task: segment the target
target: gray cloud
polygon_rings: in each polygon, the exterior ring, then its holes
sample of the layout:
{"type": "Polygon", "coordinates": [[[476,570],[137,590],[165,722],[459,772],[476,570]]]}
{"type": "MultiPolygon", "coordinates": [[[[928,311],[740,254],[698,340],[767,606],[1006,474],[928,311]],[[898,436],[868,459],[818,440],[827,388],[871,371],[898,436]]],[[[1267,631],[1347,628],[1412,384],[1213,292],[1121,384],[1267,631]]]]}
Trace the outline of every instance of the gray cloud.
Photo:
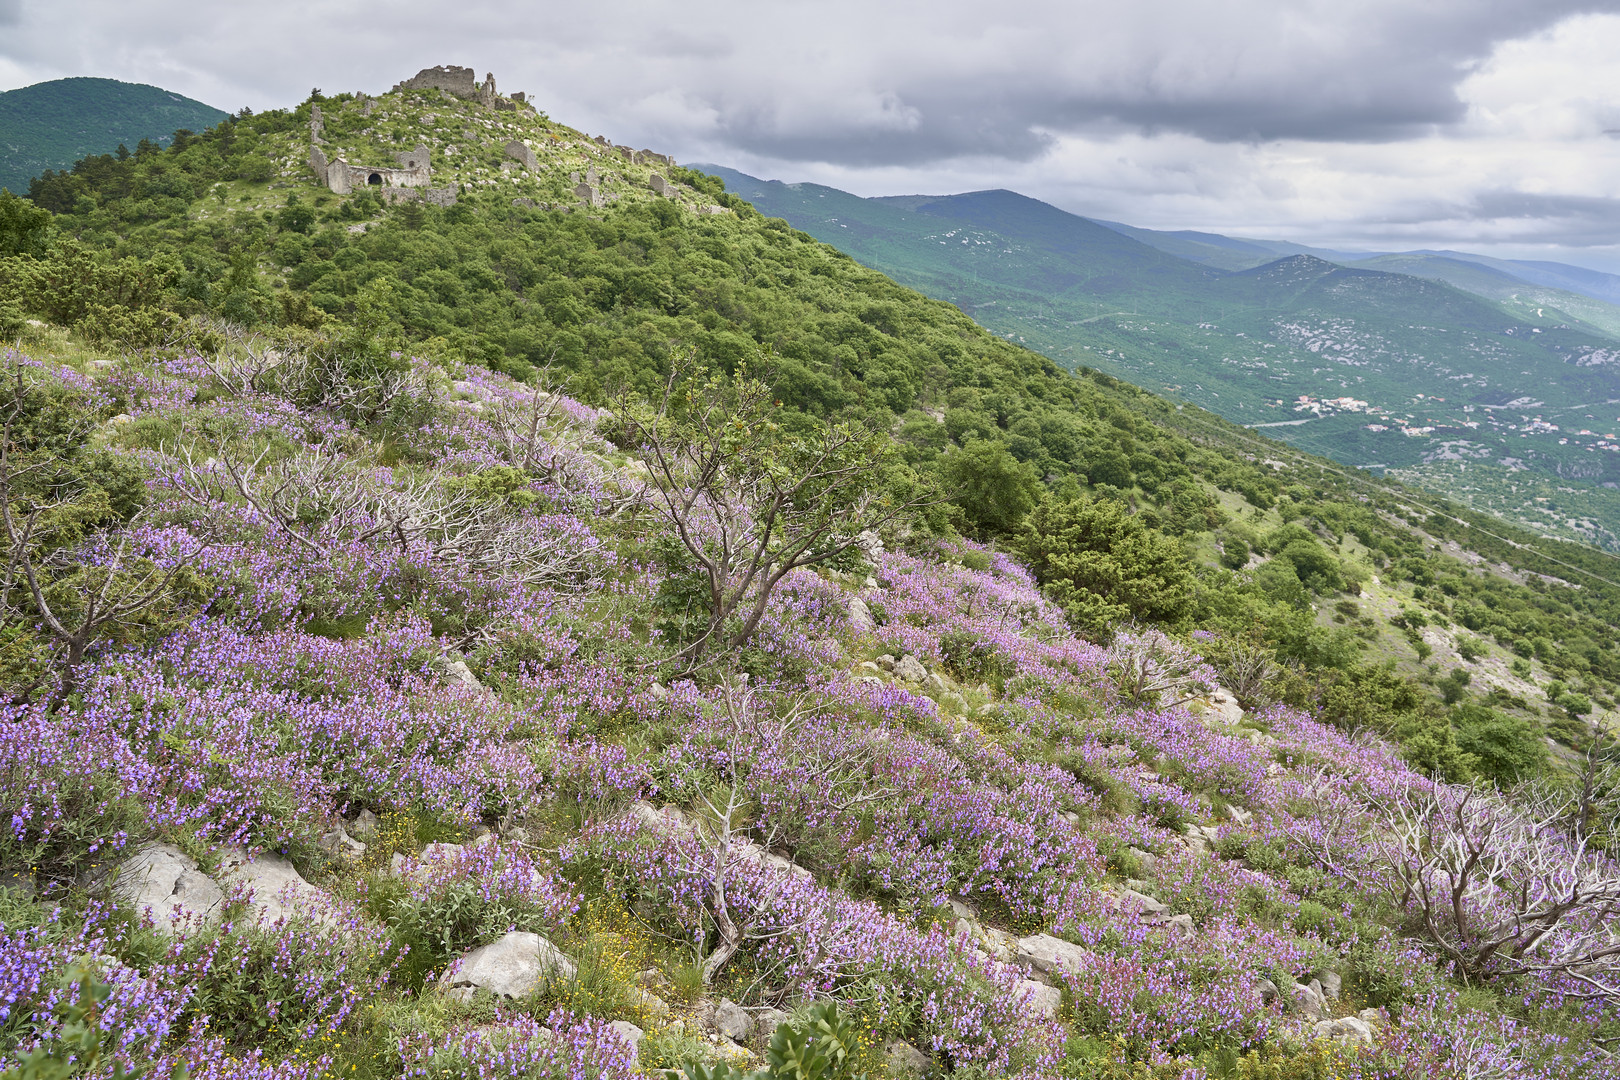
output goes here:
{"type": "Polygon", "coordinates": [[[1383,0],[1331,5],[1302,0],[1139,0],[1135,3],[1014,0],[992,6],[955,0],[919,5],[848,0],[741,5],[735,0],[703,0],[677,6],[641,0],[578,6],[546,5],[528,19],[495,0],[472,0],[451,7],[419,0],[388,4],[195,5],[164,0],[133,5],[111,0],[0,0],[0,11],[25,25],[0,55],[43,72],[68,72],[90,57],[130,78],[143,68],[210,92],[220,106],[281,104],[309,89],[377,89],[427,63],[471,63],[542,95],[558,115],[576,108],[588,122],[616,123],[637,139],[687,140],[773,158],[859,165],[918,165],[972,155],[1026,162],[1046,151],[1053,133],[1131,129],[1188,133],[1207,140],[1397,139],[1462,115],[1454,84],[1497,42],[1532,32],[1577,11],[1620,10],[1620,0],[1383,0]]]}
{"type": "Polygon", "coordinates": [[[1573,247],[1600,247],[1620,244],[1620,198],[1537,194],[1513,191],[1492,191],[1478,194],[1466,211],[1472,220],[1527,224],[1541,242],[1573,247]]]}
{"type": "MultiPolygon", "coordinates": [[[[1620,0],[1221,0],[1004,0],[992,5],[966,0],[685,0],[611,0],[518,8],[503,0],[396,0],[383,6],[351,0],[205,5],[168,0],[0,0],[0,76],[14,84],[87,73],[158,84],[227,109],[290,106],[311,89],[381,91],[426,65],[458,62],[498,74],[503,90],[526,89],[550,115],[589,132],[789,180],[810,179],[872,194],[1010,186],[1074,210],[1159,227],[1205,227],[1253,234],[1282,228],[1313,243],[1360,237],[1454,238],[1478,227],[1524,236],[1542,224],[1571,243],[1610,243],[1614,205],[1511,192],[1518,167],[1466,177],[1467,164],[1435,176],[1422,165],[1431,140],[1474,138],[1459,89],[1502,42],[1523,41],[1577,13],[1620,12],[1620,0]]],[[[1491,106],[1499,120],[1546,81],[1536,74],[1499,88],[1491,106]]],[[[1600,91],[1574,109],[1595,136],[1620,122],[1600,91]]],[[[1526,186],[1546,192],[1590,170],[1577,162],[1526,186]]]]}

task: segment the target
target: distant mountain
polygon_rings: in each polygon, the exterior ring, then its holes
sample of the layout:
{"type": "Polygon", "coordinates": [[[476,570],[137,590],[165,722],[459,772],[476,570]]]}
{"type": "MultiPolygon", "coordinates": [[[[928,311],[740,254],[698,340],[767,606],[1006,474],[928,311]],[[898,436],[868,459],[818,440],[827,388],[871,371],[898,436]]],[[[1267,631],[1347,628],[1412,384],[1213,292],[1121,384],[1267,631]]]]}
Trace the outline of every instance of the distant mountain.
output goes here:
{"type": "Polygon", "coordinates": [[[165,146],[176,129],[204,130],[228,116],[224,111],[158,87],[100,78],[81,77],[56,80],[0,93],[0,186],[21,194],[27,191],[30,179],[48,169],[68,169],[81,157],[113,152],[121,143],[132,150],[143,138],[165,146]]]}
{"type": "MultiPolygon", "coordinates": [[[[1286,255],[1309,254],[1328,261],[1374,267],[1444,281],[1459,288],[1496,299],[1505,299],[1512,291],[1523,293],[1525,284],[1555,291],[1541,296],[1582,296],[1615,307],[1600,316],[1620,327],[1620,276],[1562,263],[1542,261],[1508,260],[1449,250],[1417,250],[1399,253],[1338,251],[1279,241],[1229,237],[1218,234],[1193,231],[1159,231],[1098,219],[1098,223],[1159,250],[1193,262],[1229,270],[1244,270],[1286,255]]],[[[1570,306],[1549,298],[1546,302],[1570,311],[1570,306]]]]}
{"type": "Polygon", "coordinates": [[[1090,366],[1202,407],[1349,466],[1395,471],[1435,489],[1501,512],[1518,484],[1534,479],[1582,493],[1591,518],[1536,527],[1616,547],[1620,525],[1620,309],[1583,294],[1536,285],[1513,276],[1517,264],[1430,253],[1368,256],[1198,234],[1160,234],[1092,221],[1010,191],[865,199],[821,185],[768,182],[724,168],[697,166],[722,177],[730,189],[771,214],[916,289],[958,305],[982,325],[1073,367],[1090,366]]]}
{"type": "Polygon", "coordinates": [[[1157,249],[1190,261],[1230,270],[1248,269],[1284,256],[1306,254],[1334,262],[1354,261],[1366,258],[1367,254],[1335,251],[1280,241],[1238,238],[1197,231],[1162,231],[1141,228],[1120,223],[1095,219],[1098,223],[1157,249]]]}

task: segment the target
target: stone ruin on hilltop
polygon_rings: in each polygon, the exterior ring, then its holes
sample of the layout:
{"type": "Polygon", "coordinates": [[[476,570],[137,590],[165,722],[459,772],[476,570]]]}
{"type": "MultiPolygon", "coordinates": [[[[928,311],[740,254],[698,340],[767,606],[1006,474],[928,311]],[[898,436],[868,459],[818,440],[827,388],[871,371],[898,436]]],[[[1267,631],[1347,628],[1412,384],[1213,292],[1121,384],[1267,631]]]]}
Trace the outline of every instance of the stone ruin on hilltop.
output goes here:
{"type": "MultiPolygon", "coordinates": [[[[445,207],[457,202],[457,186],[452,183],[439,188],[431,187],[432,169],[430,149],[424,145],[396,154],[393,165],[356,165],[340,157],[329,159],[323,148],[324,119],[319,105],[311,106],[309,166],[332,192],[345,195],[364,188],[375,188],[387,203],[418,201],[445,207]]],[[[442,65],[425,69],[393,86],[392,92],[431,89],[499,112],[533,107],[523,91],[504,97],[497,92],[495,76],[489,72],[481,83],[470,66],[442,65]]],[[[675,167],[673,156],[616,144],[602,136],[588,137],[587,148],[596,153],[617,153],[627,164],[675,167]]],[[[596,207],[619,196],[602,193],[594,166],[588,169],[583,183],[578,175],[571,176],[574,195],[587,206],[596,207]]],[[[538,156],[526,143],[514,139],[503,146],[508,168],[521,167],[534,172],[541,168],[538,156]]],[[[676,187],[661,175],[653,174],[648,185],[655,194],[673,199],[676,187]]],[[[724,213],[723,206],[698,207],[698,213],[724,213]]],[[[362,102],[362,115],[369,117],[375,102],[368,100],[362,102]]],[[[531,199],[517,199],[515,205],[535,205],[531,199]]]]}

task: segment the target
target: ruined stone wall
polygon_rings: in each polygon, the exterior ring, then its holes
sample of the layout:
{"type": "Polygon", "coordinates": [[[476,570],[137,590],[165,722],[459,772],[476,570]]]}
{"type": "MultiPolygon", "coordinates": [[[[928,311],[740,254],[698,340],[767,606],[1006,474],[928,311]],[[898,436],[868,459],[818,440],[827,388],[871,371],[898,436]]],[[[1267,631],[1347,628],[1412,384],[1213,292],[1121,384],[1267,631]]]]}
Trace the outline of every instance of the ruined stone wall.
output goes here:
{"type": "MultiPolygon", "coordinates": [[[[431,169],[424,155],[419,166],[414,168],[394,168],[353,165],[340,158],[330,162],[325,169],[324,179],[329,189],[338,194],[347,194],[370,187],[383,189],[406,188],[427,188],[431,181],[431,169]]],[[[311,166],[316,166],[312,156],[311,166]]]]}
{"type": "Polygon", "coordinates": [[[461,98],[473,98],[480,95],[473,68],[448,65],[442,65],[421,70],[417,75],[395,85],[394,91],[405,89],[436,89],[461,98]]]}
{"type": "Polygon", "coordinates": [[[455,205],[458,199],[458,188],[454,183],[437,188],[428,187],[415,189],[399,188],[382,188],[380,194],[384,202],[390,205],[412,202],[419,202],[429,205],[443,207],[455,205]]]}

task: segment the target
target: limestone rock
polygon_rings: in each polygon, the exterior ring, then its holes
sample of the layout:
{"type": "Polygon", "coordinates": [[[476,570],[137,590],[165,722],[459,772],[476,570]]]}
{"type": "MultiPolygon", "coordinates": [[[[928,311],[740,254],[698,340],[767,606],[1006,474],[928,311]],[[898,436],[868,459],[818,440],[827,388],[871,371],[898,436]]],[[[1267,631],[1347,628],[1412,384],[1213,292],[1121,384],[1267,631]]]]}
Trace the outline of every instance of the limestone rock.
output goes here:
{"type": "Polygon", "coordinates": [[[213,917],[225,897],[222,890],[198,868],[197,863],[171,844],[150,843],[142,845],[120,868],[112,895],[141,913],[149,911],[158,933],[173,937],[189,924],[199,925],[213,917]]]}
{"type": "Polygon", "coordinates": [[[362,858],[366,851],[366,845],[350,836],[343,826],[339,825],[321,836],[317,845],[323,850],[334,856],[356,859],[362,858]]]}
{"type": "Polygon", "coordinates": [[[857,545],[868,558],[874,559],[883,554],[884,550],[884,543],[880,535],[873,530],[868,529],[858,533],[856,541],[857,545]]]}
{"type": "Polygon", "coordinates": [[[722,999],[715,1010],[714,1025],[721,1035],[738,1043],[746,1042],[753,1030],[753,1023],[747,1012],[738,1005],[728,999],[722,999]]]}
{"type": "Polygon", "coordinates": [[[1235,724],[1243,720],[1244,712],[1231,692],[1222,687],[1217,686],[1207,699],[1209,704],[1208,715],[1222,723],[1235,724]]]}
{"type": "Polygon", "coordinates": [[[1318,974],[1316,980],[1319,984],[1322,995],[1326,1001],[1333,1002],[1340,999],[1342,987],[1342,978],[1338,973],[1331,971],[1323,971],[1318,974]]]}
{"type": "Polygon", "coordinates": [[[925,1053],[905,1041],[896,1039],[886,1043],[884,1048],[889,1074],[905,1077],[923,1077],[931,1071],[932,1061],[925,1053]]]}
{"type": "Polygon", "coordinates": [[[1055,1017],[1061,1005],[1061,990],[1030,980],[1025,980],[1020,985],[1020,990],[1027,993],[1026,1006],[1031,1013],[1040,1019],[1051,1019],[1055,1017]]]}
{"type": "Polygon", "coordinates": [[[364,841],[368,840],[376,836],[381,824],[377,815],[368,809],[362,809],[352,823],[348,826],[348,830],[351,835],[364,841]]]}
{"type": "Polygon", "coordinates": [[[661,1022],[668,1022],[673,1016],[673,1010],[664,1000],[656,995],[644,990],[636,990],[635,995],[638,1004],[645,1015],[653,1020],[661,1022]]]}
{"type": "Polygon", "coordinates": [[[923,680],[926,687],[933,693],[937,695],[943,695],[949,692],[949,684],[937,673],[928,673],[923,680]]]}
{"type": "Polygon", "coordinates": [[[1173,916],[1166,921],[1166,927],[1175,933],[1190,937],[1196,935],[1196,927],[1191,915],[1184,913],[1173,916]]]}
{"type": "Polygon", "coordinates": [[[1263,1003],[1270,1003],[1277,1000],[1280,996],[1280,992],[1277,986],[1269,979],[1262,977],[1256,981],[1255,988],[1259,994],[1263,1003]]]}
{"type": "Polygon", "coordinates": [[[1152,874],[1156,871],[1159,859],[1157,855],[1135,846],[1131,846],[1126,849],[1127,853],[1133,857],[1145,873],[1152,874]]]}
{"type": "Polygon", "coordinates": [[[1366,1008],[1359,1011],[1357,1015],[1360,1020],[1370,1025],[1376,1025],[1381,1024],[1385,1021],[1385,1017],[1381,1009],[1375,1008],[1366,1008]]]}
{"type": "Polygon", "coordinates": [[[928,673],[925,667],[914,655],[908,653],[903,655],[895,665],[893,674],[899,679],[907,682],[920,683],[926,679],[928,673]]]}
{"type": "Polygon", "coordinates": [[[1144,920],[1157,921],[1167,921],[1169,912],[1166,905],[1154,898],[1143,893],[1132,890],[1127,890],[1122,893],[1120,898],[1122,906],[1136,910],[1144,920]]]}
{"type": "Polygon", "coordinates": [[[1371,1045],[1375,1041],[1370,1025],[1365,1021],[1357,1017],[1347,1017],[1338,1019],[1324,1019],[1313,1024],[1313,1033],[1320,1038],[1332,1038],[1347,1042],[1358,1042],[1371,1045]]]}
{"type": "Polygon", "coordinates": [[[982,936],[988,947],[991,954],[997,959],[1005,963],[1012,962],[1018,951],[1018,939],[1008,932],[993,928],[987,927],[982,930],[982,936]]]}
{"type": "Polygon", "coordinates": [[[470,1000],[477,989],[485,990],[498,997],[521,998],[533,993],[554,979],[572,979],[576,973],[575,965],[547,939],[537,934],[522,932],[509,932],[497,941],[471,951],[444,973],[439,982],[440,989],[459,1000],[470,1000]]]}
{"type": "Polygon", "coordinates": [[[459,659],[445,661],[443,667],[445,676],[448,681],[478,692],[483,692],[484,688],[465,662],[459,659]]]}
{"type": "Polygon", "coordinates": [[[1296,983],[1288,989],[1289,1000],[1295,1009],[1309,1018],[1318,1019],[1325,1017],[1327,1010],[1327,1005],[1318,984],[1314,982],[1307,984],[1296,983]]]}
{"type": "Polygon", "coordinates": [[[261,922],[272,923],[301,915],[327,922],[332,917],[326,909],[326,896],[304,879],[294,866],[285,859],[263,855],[249,862],[244,852],[237,850],[228,853],[221,862],[220,882],[227,888],[245,887],[252,892],[248,907],[249,916],[261,922]]]}
{"type": "Polygon", "coordinates": [[[506,143],[503,150],[506,156],[520,163],[532,172],[539,169],[538,161],[534,151],[521,141],[514,140],[506,143]]]}
{"type": "Polygon", "coordinates": [[[876,629],[876,623],[867,605],[858,597],[851,597],[848,602],[848,615],[852,628],[858,633],[870,633],[876,629]]]}
{"type": "Polygon", "coordinates": [[[1041,972],[1050,974],[1062,970],[1078,973],[1090,957],[1090,953],[1080,946],[1049,935],[1038,934],[1016,940],[1016,954],[1018,961],[1041,972]]]}
{"type": "Polygon", "coordinates": [[[631,1052],[630,1057],[632,1066],[638,1063],[639,1056],[639,1047],[645,1036],[645,1032],[637,1026],[627,1021],[617,1020],[610,1023],[609,1027],[629,1045],[631,1052]]]}

